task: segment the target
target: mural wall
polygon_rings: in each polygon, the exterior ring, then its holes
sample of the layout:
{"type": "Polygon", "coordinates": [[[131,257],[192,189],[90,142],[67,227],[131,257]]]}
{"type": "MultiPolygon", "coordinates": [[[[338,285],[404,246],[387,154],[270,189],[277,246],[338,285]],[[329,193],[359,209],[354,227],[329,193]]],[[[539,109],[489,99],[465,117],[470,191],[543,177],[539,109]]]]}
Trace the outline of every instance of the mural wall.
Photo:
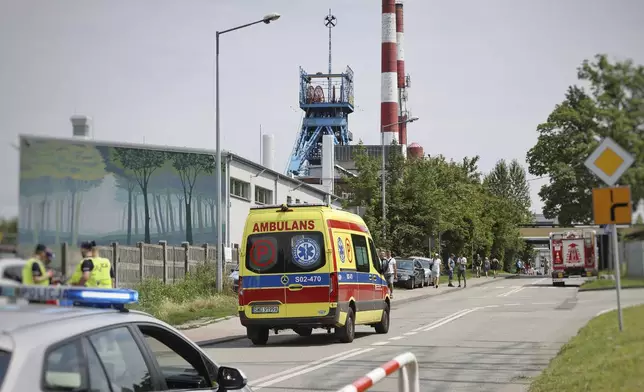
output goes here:
{"type": "Polygon", "coordinates": [[[170,244],[179,244],[184,241],[196,244],[215,242],[215,195],[217,190],[214,172],[215,162],[211,155],[185,152],[174,152],[136,147],[125,147],[74,140],[23,138],[21,142],[19,242],[21,246],[31,246],[40,242],[54,247],[64,242],[74,245],[86,240],[94,240],[100,244],[108,244],[114,241],[124,245],[132,245],[140,241],[152,244],[165,239],[170,244]]]}

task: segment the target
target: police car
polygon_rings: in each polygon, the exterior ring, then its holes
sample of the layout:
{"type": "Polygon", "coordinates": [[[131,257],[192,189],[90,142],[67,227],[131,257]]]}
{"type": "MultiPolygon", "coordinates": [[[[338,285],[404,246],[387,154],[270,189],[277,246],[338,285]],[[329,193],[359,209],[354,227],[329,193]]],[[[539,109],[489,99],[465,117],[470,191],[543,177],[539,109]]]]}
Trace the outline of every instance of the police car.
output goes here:
{"type": "Polygon", "coordinates": [[[246,376],[238,369],[217,365],[195,344],[171,326],[145,313],[127,310],[125,305],[138,302],[138,292],[133,290],[76,288],[45,286],[17,286],[1,285],[0,293],[7,301],[0,305],[0,392],[35,391],[119,392],[124,391],[252,391],[247,385],[246,376]],[[55,301],[75,306],[58,306],[33,303],[35,302],[55,301]]]}

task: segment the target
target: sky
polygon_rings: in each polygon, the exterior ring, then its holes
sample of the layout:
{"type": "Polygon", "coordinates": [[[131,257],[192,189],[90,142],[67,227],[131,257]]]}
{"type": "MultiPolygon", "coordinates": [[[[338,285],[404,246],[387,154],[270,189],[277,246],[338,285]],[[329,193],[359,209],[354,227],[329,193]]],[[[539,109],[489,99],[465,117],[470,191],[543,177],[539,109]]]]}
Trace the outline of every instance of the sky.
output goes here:
{"type": "MultiPolygon", "coordinates": [[[[215,149],[214,60],[215,32],[260,19],[269,12],[279,12],[282,18],[268,25],[261,24],[221,36],[221,116],[222,148],[258,162],[261,130],[276,135],[276,170],[284,171],[300,127],[302,113],[298,106],[299,66],[310,73],[326,72],[328,60],[328,32],[323,23],[330,7],[338,22],[333,31],[333,70],[342,72],[349,64],[354,71],[356,112],[349,117],[350,131],[367,144],[379,144],[380,96],[381,4],[380,0],[0,0],[0,163],[3,169],[3,185],[0,189],[0,217],[17,215],[19,154],[15,147],[19,134],[71,137],[70,115],[84,114],[93,118],[92,138],[100,140],[215,149]]],[[[487,173],[499,159],[518,159],[525,164],[526,151],[536,143],[536,128],[562,99],[567,87],[576,82],[576,67],[599,52],[617,59],[630,58],[644,64],[644,26],[641,22],[644,6],[640,0],[551,0],[529,1],[503,0],[405,0],[405,44],[406,70],[411,76],[408,107],[419,120],[408,126],[408,141],[423,145],[425,153],[461,160],[463,156],[480,155],[480,169],[487,173]]],[[[533,211],[540,213],[542,205],[537,192],[546,179],[530,180],[533,211]]]]}

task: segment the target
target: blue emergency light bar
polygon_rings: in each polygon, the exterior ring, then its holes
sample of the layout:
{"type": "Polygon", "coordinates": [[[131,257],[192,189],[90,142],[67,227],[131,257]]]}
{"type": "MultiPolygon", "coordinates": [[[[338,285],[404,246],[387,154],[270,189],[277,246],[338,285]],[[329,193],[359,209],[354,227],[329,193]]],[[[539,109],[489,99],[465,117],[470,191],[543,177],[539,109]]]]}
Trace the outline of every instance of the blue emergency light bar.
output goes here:
{"type": "Polygon", "coordinates": [[[127,289],[108,289],[77,287],[37,286],[29,285],[22,285],[20,286],[0,286],[0,297],[20,298],[32,301],[59,301],[60,304],[73,304],[83,306],[101,306],[99,307],[111,306],[117,308],[121,308],[128,304],[133,304],[138,302],[138,291],[127,289]]]}

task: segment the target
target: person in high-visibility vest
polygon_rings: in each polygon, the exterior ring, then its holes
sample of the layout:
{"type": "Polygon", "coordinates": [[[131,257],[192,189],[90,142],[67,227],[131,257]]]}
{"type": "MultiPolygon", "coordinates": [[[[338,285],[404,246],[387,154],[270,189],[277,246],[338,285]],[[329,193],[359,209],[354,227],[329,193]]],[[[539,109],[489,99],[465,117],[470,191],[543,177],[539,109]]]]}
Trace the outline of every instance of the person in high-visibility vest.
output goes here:
{"type": "Polygon", "coordinates": [[[85,259],[78,264],[75,271],[70,280],[73,285],[100,288],[114,288],[115,284],[115,279],[114,272],[110,260],[99,256],[97,246],[95,241],[81,243],[81,250],[85,259]]]}
{"type": "Polygon", "coordinates": [[[41,285],[46,286],[50,284],[50,280],[53,275],[53,271],[48,271],[46,267],[51,260],[48,256],[48,250],[46,246],[42,244],[38,244],[35,249],[34,255],[29,259],[23,268],[22,273],[22,283],[25,285],[41,285]]]}

